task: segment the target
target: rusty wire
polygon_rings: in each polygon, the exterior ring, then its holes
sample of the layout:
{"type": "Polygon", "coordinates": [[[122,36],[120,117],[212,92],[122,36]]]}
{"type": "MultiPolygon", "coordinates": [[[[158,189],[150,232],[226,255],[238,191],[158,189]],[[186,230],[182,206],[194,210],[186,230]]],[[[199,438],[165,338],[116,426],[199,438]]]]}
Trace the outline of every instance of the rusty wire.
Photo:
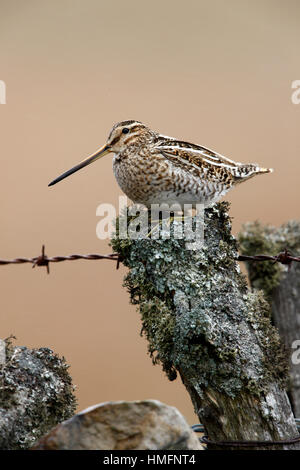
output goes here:
{"type": "MultiPolygon", "coordinates": [[[[294,437],[294,438],[276,441],[269,440],[263,441],[264,440],[250,441],[213,441],[209,439],[207,435],[204,435],[198,439],[202,444],[219,446],[223,447],[246,447],[250,448],[252,447],[271,446],[275,446],[288,444],[292,444],[296,443],[300,441],[300,435],[294,437]]],[[[205,433],[205,425],[201,424],[196,424],[191,426],[192,430],[197,433],[205,433]]],[[[300,432],[300,418],[294,418],[298,432],[300,432]]]]}
{"type": "MultiPolygon", "coordinates": [[[[43,244],[41,255],[31,258],[26,258],[22,257],[9,260],[0,259],[0,265],[31,263],[33,268],[37,266],[44,266],[47,268],[47,272],[49,275],[49,263],[55,263],[65,261],[70,261],[82,259],[85,260],[103,260],[101,259],[113,260],[117,262],[117,269],[119,268],[119,264],[121,260],[120,255],[116,253],[111,253],[107,255],[97,254],[74,254],[66,256],[60,256],[48,257],[45,253],[45,247],[43,244]]],[[[274,256],[261,254],[252,256],[244,255],[240,255],[235,259],[238,261],[256,261],[260,262],[265,261],[271,261],[290,266],[292,262],[300,262],[300,257],[293,256],[288,250],[284,250],[284,251],[274,256]]]]}
{"type": "Polygon", "coordinates": [[[37,266],[44,266],[47,268],[47,272],[49,275],[49,263],[55,263],[65,261],[70,261],[82,259],[87,260],[96,260],[105,259],[117,261],[117,270],[119,266],[120,258],[117,253],[112,253],[107,255],[95,254],[88,254],[84,255],[80,254],[74,254],[66,256],[60,256],[48,257],[45,253],[45,247],[43,244],[41,253],[39,256],[31,258],[17,258],[10,260],[4,260],[0,259],[0,265],[16,264],[31,263],[33,268],[37,266]]]}
{"type": "Polygon", "coordinates": [[[299,262],[300,262],[300,257],[296,257],[291,254],[286,248],[284,251],[279,253],[279,254],[274,256],[266,255],[262,254],[253,256],[241,255],[240,254],[237,258],[238,261],[273,261],[274,263],[278,262],[285,265],[291,265],[292,261],[299,262]]]}

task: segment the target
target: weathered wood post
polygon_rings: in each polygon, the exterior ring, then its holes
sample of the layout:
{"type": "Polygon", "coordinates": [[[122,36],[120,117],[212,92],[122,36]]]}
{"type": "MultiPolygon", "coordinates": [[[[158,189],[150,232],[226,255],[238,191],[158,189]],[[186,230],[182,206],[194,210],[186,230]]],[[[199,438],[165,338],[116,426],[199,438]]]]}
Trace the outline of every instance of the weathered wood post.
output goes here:
{"type": "MultiPolygon", "coordinates": [[[[139,306],[142,322],[142,329],[149,343],[149,352],[154,363],[160,363],[170,380],[175,379],[178,372],[191,397],[195,410],[211,441],[288,441],[296,437],[298,433],[286,392],[287,363],[276,329],[271,325],[269,307],[261,292],[251,293],[235,259],[237,255],[237,244],[231,233],[230,219],[227,213],[228,204],[222,203],[205,210],[204,247],[198,250],[187,250],[185,240],[175,239],[173,235],[168,240],[135,239],[119,239],[117,233],[112,242],[113,249],[120,254],[124,264],[130,269],[124,281],[133,302],[139,306]]],[[[287,442],[273,447],[266,444],[263,448],[300,449],[299,443],[291,444],[287,442]]],[[[245,448],[241,445],[228,447],[234,449],[245,448]]],[[[171,222],[171,229],[178,222],[171,222]]],[[[212,444],[210,448],[222,448],[212,444]]],[[[262,448],[252,445],[251,449],[262,448]]]]}
{"type": "MultiPolygon", "coordinates": [[[[272,318],[277,328],[288,353],[290,374],[288,386],[288,393],[295,416],[300,418],[300,355],[297,351],[300,347],[300,262],[285,266],[281,264],[247,262],[249,277],[252,287],[262,289],[271,306],[272,318]]],[[[300,255],[300,221],[291,221],[277,228],[256,222],[246,224],[244,228],[239,235],[241,254],[251,255],[260,253],[276,255],[288,248],[295,257],[300,255]]]]}

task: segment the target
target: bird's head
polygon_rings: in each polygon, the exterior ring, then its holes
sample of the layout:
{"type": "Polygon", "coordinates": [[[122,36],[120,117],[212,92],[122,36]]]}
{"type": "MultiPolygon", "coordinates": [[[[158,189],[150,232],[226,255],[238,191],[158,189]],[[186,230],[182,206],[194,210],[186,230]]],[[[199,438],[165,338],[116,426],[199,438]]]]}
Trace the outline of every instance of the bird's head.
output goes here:
{"type": "Polygon", "coordinates": [[[110,152],[118,154],[126,149],[130,145],[141,145],[146,141],[152,138],[156,134],[139,121],[131,120],[120,122],[114,125],[108,137],[106,144],[84,160],[52,181],[48,186],[52,186],[67,177],[84,167],[92,163],[110,152]]]}
{"type": "Polygon", "coordinates": [[[118,153],[124,151],[128,146],[133,144],[137,145],[152,137],[154,133],[145,125],[138,121],[133,120],[129,120],[120,122],[114,125],[110,133],[106,144],[109,148],[111,152],[118,153]]]}

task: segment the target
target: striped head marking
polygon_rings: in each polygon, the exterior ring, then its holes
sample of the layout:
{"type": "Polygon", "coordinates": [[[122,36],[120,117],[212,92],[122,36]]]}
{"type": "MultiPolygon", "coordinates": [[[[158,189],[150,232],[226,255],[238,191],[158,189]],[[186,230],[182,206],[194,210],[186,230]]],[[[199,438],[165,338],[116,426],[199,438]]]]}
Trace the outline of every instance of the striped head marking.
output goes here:
{"type": "Polygon", "coordinates": [[[109,135],[107,142],[107,147],[109,147],[111,152],[117,153],[121,152],[129,145],[140,140],[145,141],[143,140],[153,134],[153,132],[143,124],[141,122],[133,120],[126,120],[118,123],[114,125],[109,135]]]}

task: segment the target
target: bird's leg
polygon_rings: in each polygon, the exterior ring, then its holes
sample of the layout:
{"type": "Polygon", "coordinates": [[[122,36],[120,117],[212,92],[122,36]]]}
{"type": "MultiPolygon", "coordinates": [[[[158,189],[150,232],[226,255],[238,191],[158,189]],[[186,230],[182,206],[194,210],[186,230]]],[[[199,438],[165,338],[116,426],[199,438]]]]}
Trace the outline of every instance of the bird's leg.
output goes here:
{"type": "Polygon", "coordinates": [[[150,217],[148,220],[151,224],[151,230],[147,233],[147,238],[157,239],[160,238],[160,233],[162,234],[162,238],[170,238],[170,230],[171,224],[177,221],[182,223],[173,227],[174,233],[177,232],[177,238],[184,238],[184,228],[185,222],[187,222],[193,218],[193,215],[190,215],[182,211],[172,211],[168,212],[163,212],[158,213],[155,218],[150,217]],[[158,228],[158,233],[156,232],[158,228]]]}
{"type": "MultiPolygon", "coordinates": [[[[147,238],[152,238],[152,234],[154,234],[158,226],[158,228],[159,228],[163,221],[160,217],[157,219],[152,219],[150,216],[150,224],[151,228],[147,235],[147,238]]],[[[159,238],[159,229],[158,231],[158,236],[154,238],[159,238]]]]}
{"type": "MultiPolygon", "coordinates": [[[[177,221],[183,222],[184,218],[183,214],[179,215],[175,215],[175,213],[174,212],[170,212],[170,213],[167,217],[163,217],[156,219],[151,219],[151,229],[148,234],[147,236],[148,238],[152,238],[152,234],[154,234],[157,228],[162,231],[167,229],[169,231],[172,222],[177,221]]],[[[157,237],[154,238],[159,238],[159,232],[157,237]]]]}

